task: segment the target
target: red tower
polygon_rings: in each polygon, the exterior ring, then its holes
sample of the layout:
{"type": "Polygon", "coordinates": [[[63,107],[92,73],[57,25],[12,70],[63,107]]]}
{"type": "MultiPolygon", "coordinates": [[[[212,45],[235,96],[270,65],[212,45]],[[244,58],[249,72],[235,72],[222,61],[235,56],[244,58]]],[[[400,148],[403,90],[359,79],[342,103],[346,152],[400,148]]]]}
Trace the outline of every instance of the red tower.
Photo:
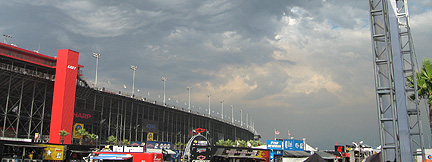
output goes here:
{"type": "Polygon", "coordinates": [[[75,102],[76,84],[78,71],[78,67],[79,53],[68,49],[58,50],[57,58],[56,71],[54,87],[52,109],[49,140],[49,143],[57,144],[61,144],[61,137],[59,134],[60,130],[65,130],[71,134],[65,137],[64,144],[71,144],[71,139],[73,128],[74,106],[75,102]]]}

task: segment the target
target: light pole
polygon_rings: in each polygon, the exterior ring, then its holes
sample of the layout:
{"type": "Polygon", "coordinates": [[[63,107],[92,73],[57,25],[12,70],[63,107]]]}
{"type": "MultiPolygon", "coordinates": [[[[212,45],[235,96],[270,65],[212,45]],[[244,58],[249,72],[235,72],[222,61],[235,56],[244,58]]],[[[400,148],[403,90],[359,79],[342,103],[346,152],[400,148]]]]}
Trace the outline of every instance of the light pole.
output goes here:
{"type": "Polygon", "coordinates": [[[141,126],[139,124],[134,127],[135,129],[136,134],[135,135],[135,140],[139,141],[138,140],[137,138],[138,132],[138,128],[141,126]]]}
{"type": "Polygon", "coordinates": [[[162,77],[163,85],[163,103],[165,107],[166,103],[166,99],[165,101],[166,96],[165,91],[167,78],[166,77],[162,77]]]}
{"type": "Polygon", "coordinates": [[[4,38],[4,43],[7,44],[7,38],[12,38],[12,36],[10,35],[4,34],[2,35],[6,38],[4,38]]]}
{"type": "Polygon", "coordinates": [[[96,66],[95,81],[95,86],[97,89],[97,83],[98,69],[98,61],[101,55],[100,53],[93,53],[93,57],[97,58],[96,59],[96,66]]]}
{"type": "Polygon", "coordinates": [[[211,94],[208,94],[209,104],[208,111],[209,109],[209,118],[211,115],[211,102],[210,104],[211,98],[211,94]]]}
{"type": "Polygon", "coordinates": [[[137,71],[137,66],[131,65],[130,67],[133,71],[133,77],[132,92],[132,98],[134,95],[134,87],[135,75],[136,69],[137,71]]]}
{"type": "Polygon", "coordinates": [[[232,119],[231,117],[232,121],[232,124],[234,124],[234,116],[233,105],[231,105],[232,113],[232,119]]]}
{"type": "Polygon", "coordinates": [[[246,129],[250,129],[249,128],[248,125],[249,127],[248,118],[248,112],[246,115],[246,129]]]}
{"type": "Polygon", "coordinates": [[[243,127],[242,116],[242,110],[240,110],[241,118],[240,122],[240,126],[243,127]]]}
{"type": "Polygon", "coordinates": [[[223,100],[219,101],[221,102],[221,119],[223,120],[224,115],[223,114],[223,105],[224,101],[223,100]]]}
{"type": "Polygon", "coordinates": [[[99,138],[98,139],[100,145],[101,141],[100,141],[102,138],[102,132],[103,124],[106,120],[107,119],[102,119],[99,124],[100,124],[99,131],[99,135],[98,136],[99,138]]]}
{"type": "Polygon", "coordinates": [[[190,105],[191,100],[190,99],[190,95],[191,87],[188,86],[187,88],[188,92],[188,108],[190,113],[191,111],[191,106],[190,108],[191,103],[190,105]]]}

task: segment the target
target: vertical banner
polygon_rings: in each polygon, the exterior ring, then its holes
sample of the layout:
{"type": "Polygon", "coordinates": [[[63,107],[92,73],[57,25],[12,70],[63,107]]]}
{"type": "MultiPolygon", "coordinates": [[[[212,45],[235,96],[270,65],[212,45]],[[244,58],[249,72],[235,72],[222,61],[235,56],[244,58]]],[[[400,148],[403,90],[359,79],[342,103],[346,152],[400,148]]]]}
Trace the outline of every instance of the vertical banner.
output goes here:
{"type": "Polygon", "coordinates": [[[147,136],[147,141],[153,141],[154,134],[151,132],[149,132],[147,136]]]}
{"type": "Polygon", "coordinates": [[[73,127],[73,138],[76,139],[80,139],[81,137],[82,136],[78,136],[77,133],[77,132],[79,129],[83,129],[84,128],[84,124],[79,123],[75,123],[73,127]]]}

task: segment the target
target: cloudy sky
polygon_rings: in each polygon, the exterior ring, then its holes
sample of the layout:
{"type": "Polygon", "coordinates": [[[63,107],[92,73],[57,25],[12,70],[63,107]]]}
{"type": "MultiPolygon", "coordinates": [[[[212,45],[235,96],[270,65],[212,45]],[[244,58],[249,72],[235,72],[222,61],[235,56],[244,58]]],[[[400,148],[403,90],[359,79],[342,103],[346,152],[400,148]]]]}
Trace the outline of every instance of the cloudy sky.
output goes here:
{"type": "MultiPolygon", "coordinates": [[[[136,95],[162,101],[163,89],[162,77],[168,78],[166,85],[167,103],[187,108],[188,94],[186,87],[191,86],[191,100],[192,110],[205,113],[208,106],[207,94],[211,94],[212,116],[221,116],[221,100],[224,100],[225,118],[230,121],[231,114],[230,105],[234,106],[234,119],[240,121],[240,109],[243,113],[243,122],[246,122],[246,113],[254,122],[255,129],[263,136],[262,141],[273,139],[275,128],[282,133],[277,138],[287,138],[288,130],[295,139],[306,138],[307,143],[321,149],[332,149],[335,143],[342,144],[349,144],[363,140],[367,144],[374,146],[379,145],[379,139],[370,32],[368,0],[286,0],[270,1],[248,0],[199,0],[177,1],[168,0],[128,1],[103,0],[93,1],[72,0],[68,1],[19,1],[0,0],[0,34],[13,35],[7,41],[29,50],[35,50],[40,46],[40,53],[55,56],[58,49],[71,49],[80,52],[80,64],[84,66],[83,73],[89,83],[95,83],[96,60],[92,55],[94,51],[101,54],[98,70],[98,85],[111,89],[132,92],[132,72],[130,65],[138,66],[135,83],[136,95]]],[[[432,58],[430,45],[432,37],[432,1],[418,0],[409,0],[411,27],[416,51],[419,62],[425,57],[432,58]]],[[[427,138],[430,133],[428,127],[424,128],[427,138]]]]}

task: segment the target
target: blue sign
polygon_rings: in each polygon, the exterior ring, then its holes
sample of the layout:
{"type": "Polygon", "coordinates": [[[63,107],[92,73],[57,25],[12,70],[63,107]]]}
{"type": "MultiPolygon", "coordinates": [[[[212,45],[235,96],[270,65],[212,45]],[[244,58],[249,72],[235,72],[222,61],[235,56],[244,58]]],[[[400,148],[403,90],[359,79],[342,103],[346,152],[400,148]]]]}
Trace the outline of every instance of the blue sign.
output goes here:
{"type": "Polygon", "coordinates": [[[286,139],[284,139],[283,143],[284,145],[283,150],[288,151],[303,151],[305,150],[305,146],[304,141],[300,140],[286,139]]]}
{"type": "Polygon", "coordinates": [[[275,150],[271,151],[273,153],[273,155],[282,156],[283,156],[284,151],[282,150],[275,150]]]}
{"type": "Polygon", "coordinates": [[[267,140],[267,149],[282,150],[283,150],[283,141],[273,140],[267,140]]]}
{"type": "Polygon", "coordinates": [[[135,141],[131,141],[130,144],[132,146],[145,146],[145,143],[143,142],[135,141]]]}
{"type": "Polygon", "coordinates": [[[153,149],[172,149],[173,147],[173,145],[169,142],[152,141],[147,141],[146,148],[153,149]]]}

